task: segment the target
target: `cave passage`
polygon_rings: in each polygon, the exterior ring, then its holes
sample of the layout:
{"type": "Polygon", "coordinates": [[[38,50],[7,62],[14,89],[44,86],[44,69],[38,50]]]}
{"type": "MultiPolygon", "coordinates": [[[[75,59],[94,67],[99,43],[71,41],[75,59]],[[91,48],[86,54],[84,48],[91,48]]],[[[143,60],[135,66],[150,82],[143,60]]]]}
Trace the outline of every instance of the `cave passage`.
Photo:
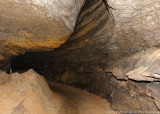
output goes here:
{"type": "MultiPolygon", "coordinates": [[[[144,111],[148,113],[157,112],[159,113],[160,107],[160,69],[159,65],[160,61],[159,36],[159,15],[160,7],[159,2],[146,0],[142,1],[122,0],[114,1],[116,0],[80,0],[70,3],[70,1],[62,2],[54,4],[56,0],[52,0],[45,3],[37,2],[31,4],[15,3],[24,6],[27,13],[24,13],[23,7],[18,7],[5,2],[4,4],[9,4],[5,9],[11,13],[7,15],[12,14],[13,9],[17,8],[15,11],[20,18],[12,18],[14,15],[6,19],[5,13],[2,12],[4,24],[2,23],[5,28],[5,35],[2,35],[2,42],[6,37],[7,41],[0,47],[0,69],[6,69],[10,67],[10,74],[4,73],[0,74],[0,84],[6,86],[9,81],[14,81],[9,87],[10,91],[13,84],[18,88],[21,86],[23,81],[25,82],[24,87],[31,87],[26,89],[26,95],[30,96],[31,95],[42,93],[37,98],[45,100],[38,104],[46,105],[53,101],[49,107],[53,107],[53,104],[59,103],[58,107],[54,106],[57,114],[88,114],[91,112],[95,112],[95,114],[101,114],[106,111],[106,107],[111,111],[113,110],[118,112],[123,111],[132,111],[128,113],[140,113],[144,111]],[[10,27],[8,22],[4,22],[8,19],[17,21],[10,27]],[[50,90],[44,80],[43,76],[46,80],[50,87],[50,90]],[[13,80],[12,80],[7,76],[9,75],[13,76],[13,80]],[[40,5],[36,7],[30,7],[34,4],[34,5],[40,5]],[[12,36],[16,38],[12,41],[12,36]],[[21,75],[24,76],[24,81],[21,76],[21,75]],[[12,10],[9,6],[13,6],[12,10]],[[56,99],[52,99],[53,95],[56,99]],[[40,73],[43,77],[39,76],[40,73]],[[105,107],[105,103],[108,105],[105,107]],[[41,6],[42,4],[45,8],[41,6]]],[[[19,99],[17,98],[19,102],[12,110],[13,114],[17,114],[16,110],[20,109],[23,113],[27,110],[22,106],[26,104],[23,98],[19,99]]],[[[25,93],[24,89],[18,89],[14,91],[16,95],[25,93]]],[[[35,99],[25,101],[27,102],[34,101],[35,99]]],[[[54,108],[48,108],[45,110],[51,110],[54,108]]]]}
{"type": "Polygon", "coordinates": [[[23,73],[30,69],[34,69],[36,71],[40,73],[41,69],[42,71],[44,66],[45,66],[42,61],[40,64],[38,61],[37,61],[39,57],[37,56],[35,55],[37,54],[25,54],[27,55],[23,55],[16,58],[12,61],[11,65],[12,73],[16,72],[23,73]],[[32,57],[28,57],[31,55],[34,55],[32,57]]]}

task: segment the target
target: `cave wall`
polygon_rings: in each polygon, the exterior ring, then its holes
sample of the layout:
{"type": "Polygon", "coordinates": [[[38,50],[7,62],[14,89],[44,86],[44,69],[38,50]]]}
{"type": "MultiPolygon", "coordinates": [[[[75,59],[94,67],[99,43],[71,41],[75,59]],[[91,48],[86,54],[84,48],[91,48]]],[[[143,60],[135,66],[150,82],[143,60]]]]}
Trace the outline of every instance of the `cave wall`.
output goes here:
{"type": "Polygon", "coordinates": [[[146,0],[142,1],[128,0],[125,1],[121,0],[108,0],[106,6],[103,1],[97,0],[87,0],[79,15],[75,29],[69,40],[64,44],[53,52],[37,53],[22,56],[13,61],[13,70],[25,70],[27,65],[28,68],[33,68],[48,79],[67,84],[80,88],[96,94],[102,97],[110,100],[112,108],[116,110],[131,110],[135,111],[139,110],[152,111],[157,111],[159,108],[159,94],[158,96],[159,88],[159,70],[159,32],[159,4],[158,0],[146,0]]]}
{"type": "Polygon", "coordinates": [[[74,29],[78,15],[81,9],[85,2],[85,0],[68,0],[70,1],[64,0],[1,0],[0,3],[0,15],[1,13],[0,20],[0,69],[2,70],[6,70],[9,66],[10,61],[15,57],[21,55],[25,54],[27,52],[33,52],[52,51],[56,48],[57,48],[68,40],[74,29]]]}
{"type": "Polygon", "coordinates": [[[78,66],[86,65],[86,67],[95,65],[95,69],[97,67],[103,68],[102,69],[107,72],[111,72],[118,78],[127,80],[128,78],[139,81],[155,81],[159,80],[159,73],[160,75],[158,60],[159,62],[159,28],[158,30],[159,20],[158,14],[159,10],[159,2],[146,0],[144,2],[138,1],[125,1],[127,2],[120,1],[108,0],[109,9],[105,7],[103,1],[92,1],[88,0],[85,5],[82,9],[77,22],[74,32],[66,44],[55,50],[52,57],[54,60],[53,65],[57,67],[57,69],[59,65],[64,66],[78,66]]]}

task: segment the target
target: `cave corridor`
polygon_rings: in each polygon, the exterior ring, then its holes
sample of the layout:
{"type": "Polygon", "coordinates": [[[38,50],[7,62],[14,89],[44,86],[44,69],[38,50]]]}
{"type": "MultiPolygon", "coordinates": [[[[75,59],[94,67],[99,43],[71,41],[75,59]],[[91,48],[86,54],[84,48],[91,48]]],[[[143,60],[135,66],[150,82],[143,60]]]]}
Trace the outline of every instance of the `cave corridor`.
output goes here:
{"type": "Polygon", "coordinates": [[[0,0],[0,63],[0,114],[160,114],[160,27],[160,4],[159,0],[144,0],[142,1],[128,0],[45,0],[0,0]]]}

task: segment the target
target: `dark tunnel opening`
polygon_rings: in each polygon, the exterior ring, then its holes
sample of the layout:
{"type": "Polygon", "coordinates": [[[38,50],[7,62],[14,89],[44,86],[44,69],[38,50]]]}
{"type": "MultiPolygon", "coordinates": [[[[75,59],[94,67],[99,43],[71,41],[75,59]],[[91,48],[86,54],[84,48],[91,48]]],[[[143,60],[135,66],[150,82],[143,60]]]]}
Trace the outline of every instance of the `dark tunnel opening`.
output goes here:
{"type": "Polygon", "coordinates": [[[14,59],[11,63],[11,68],[13,73],[16,72],[22,73],[27,71],[29,69],[33,69],[38,72],[38,71],[43,70],[44,65],[43,64],[43,60],[40,64],[38,61],[39,57],[35,55],[37,55],[40,53],[29,53],[31,54],[22,55],[14,59]],[[31,56],[34,55],[36,56],[31,56]]]}

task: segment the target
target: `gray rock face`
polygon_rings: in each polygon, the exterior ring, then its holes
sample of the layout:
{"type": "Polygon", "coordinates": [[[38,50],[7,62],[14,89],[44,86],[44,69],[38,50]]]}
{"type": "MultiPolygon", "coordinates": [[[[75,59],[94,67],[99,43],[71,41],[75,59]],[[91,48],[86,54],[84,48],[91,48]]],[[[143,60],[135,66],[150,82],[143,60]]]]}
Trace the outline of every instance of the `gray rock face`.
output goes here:
{"type": "MultiPolygon", "coordinates": [[[[115,25],[115,29],[114,30],[115,34],[113,34],[113,39],[116,39],[116,37],[128,37],[129,40],[137,39],[139,38],[144,40],[148,45],[153,46],[158,46],[159,44],[159,40],[160,32],[159,34],[160,16],[159,18],[160,10],[160,5],[159,0],[151,0],[153,1],[147,0],[142,1],[128,0],[108,0],[109,5],[112,7],[110,10],[114,18],[115,25]],[[137,37],[138,36],[140,37],[137,37]]],[[[142,43],[141,45],[143,45],[142,43]]]]}
{"type": "MultiPolygon", "coordinates": [[[[124,43],[122,42],[131,42],[133,43],[125,48],[127,49],[122,51],[128,51],[129,53],[134,52],[135,49],[139,51],[150,47],[159,47],[159,43],[160,39],[159,38],[160,34],[159,30],[160,20],[159,13],[160,15],[160,4],[158,0],[152,0],[154,1],[147,0],[141,1],[129,0],[125,1],[121,0],[108,0],[109,5],[113,8],[109,10],[111,11],[114,18],[115,25],[113,34],[112,39],[114,43],[116,40],[123,45],[124,43]],[[126,41],[123,40],[126,39],[126,41]]],[[[139,81],[151,81],[156,80],[156,82],[159,78],[159,74],[160,70],[158,63],[159,65],[159,49],[149,49],[148,51],[144,52],[142,51],[130,58],[130,57],[125,58],[123,62],[125,63],[120,62],[119,66],[124,67],[126,67],[126,69],[118,69],[116,71],[114,67],[114,71],[118,72],[114,75],[123,77],[127,74],[128,78],[133,79],[139,81]],[[127,61],[130,61],[132,58],[132,62],[128,64],[127,61]],[[124,63],[128,65],[128,66],[123,66],[124,63]],[[129,71],[128,73],[126,72],[129,71]]],[[[118,49],[120,47],[114,47],[118,49]]]]}
{"type": "Polygon", "coordinates": [[[149,96],[153,98],[154,100],[154,102],[157,108],[160,110],[160,97],[159,93],[160,91],[159,86],[160,88],[160,83],[158,82],[154,82],[156,83],[151,83],[147,85],[147,88],[148,92],[147,90],[148,96],[149,96]]]}
{"type": "Polygon", "coordinates": [[[160,50],[156,48],[151,48],[145,51],[142,51],[130,57],[126,58],[122,60],[118,63],[116,63],[112,71],[114,72],[112,73],[120,79],[130,79],[138,81],[152,81],[150,82],[156,81],[160,81],[160,69],[159,65],[160,55],[160,50]]]}

